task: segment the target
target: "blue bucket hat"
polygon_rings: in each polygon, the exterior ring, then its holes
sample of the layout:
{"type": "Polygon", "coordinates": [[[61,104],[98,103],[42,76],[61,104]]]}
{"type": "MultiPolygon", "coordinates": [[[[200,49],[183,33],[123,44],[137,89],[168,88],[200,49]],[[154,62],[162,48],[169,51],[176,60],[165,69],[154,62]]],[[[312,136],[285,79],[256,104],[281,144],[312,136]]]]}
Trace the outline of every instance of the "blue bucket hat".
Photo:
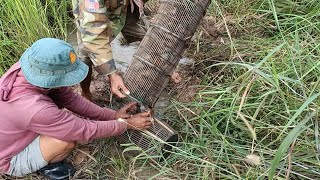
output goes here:
{"type": "Polygon", "coordinates": [[[25,51],[20,59],[21,67],[24,75],[28,82],[36,86],[44,88],[54,88],[58,87],[71,86],[80,83],[87,76],[88,72],[88,66],[78,59],[72,46],[66,42],[58,39],[52,38],[44,38],[37,41],[29,48],[25,51]]]}

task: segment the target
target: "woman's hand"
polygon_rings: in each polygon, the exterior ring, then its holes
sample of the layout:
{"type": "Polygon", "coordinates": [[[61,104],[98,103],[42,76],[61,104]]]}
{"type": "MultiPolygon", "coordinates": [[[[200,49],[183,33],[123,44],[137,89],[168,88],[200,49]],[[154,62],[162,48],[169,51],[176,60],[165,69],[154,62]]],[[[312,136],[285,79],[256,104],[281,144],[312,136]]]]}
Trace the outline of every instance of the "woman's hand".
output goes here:
{"type": "Polygon", "coordinates": [[[121,118],[126,119],[131,117],[132,115],[128,113],[131,112],[135,112],[137,107],[137,103],[135,102],[131,102],[127,104],[123,106],[123,107],[116,111],[115,119],[121,118]]]}
{"type": "Polygon", "coordinates": [[[151,127],[152,123],[152,117],[150,115],[150,111],[146,112],[138,113],[127,119],[126,122],[128,123],[127,125],[127,129],[131,129],[138,130],[147,129],[151,127]]]}
{"type": "Polygon", "coordinates": [[[120,119],[118,118],[124,119],[124,120],[127,124],[127,129],[133,129],[137,130],[146,129],[150,128],[153,122],[153,117],[152,119],[150,111],[139,113],[138,113],[134,115],[129,114],[129,112],[136,112],[137,104],[136,102],[132,102],[123,106],[123,107],[116,111],[115,119],[120,119]]]}

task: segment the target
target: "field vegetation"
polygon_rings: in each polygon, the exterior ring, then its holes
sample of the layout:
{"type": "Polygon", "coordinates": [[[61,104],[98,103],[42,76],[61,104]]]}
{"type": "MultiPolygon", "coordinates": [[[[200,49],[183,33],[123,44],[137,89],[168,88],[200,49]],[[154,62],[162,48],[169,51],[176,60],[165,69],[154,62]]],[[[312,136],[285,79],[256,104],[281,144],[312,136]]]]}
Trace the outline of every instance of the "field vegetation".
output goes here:
{"type": "MultiPolygon", "coordinates": [[[[101,140],[85,146],[86,151],[79,150],[89,158],[79,169],[75,178],[112,179],[317,179],[320,175],[319,113],[320,77],[320,0],[225,0],[219,1],[213,0],[185,55],[195,59],[195,63],[185,68],[183,75],[184,79],[179,86],[174,86],[170,105],[159,113],[162,119],[167,120],[179,133],[180,142],[169,158],[161,162],[156,161],[145,152],[140,152],[138,156],[123,155],[132,150],[140,150],[132,144],[125,144],[120,149],[114,140],[101,140]],[[185,94],[189,94],[188,101],[182,100],[185,94]]],[[[10,0],[0,2],[0,75],[18,59],[22,52],[34,41],[42,37],[56,37],[67,40],[68,34],[67,26],[73,21],[70,15],[70,5],[64,1],[10,0]]]]}

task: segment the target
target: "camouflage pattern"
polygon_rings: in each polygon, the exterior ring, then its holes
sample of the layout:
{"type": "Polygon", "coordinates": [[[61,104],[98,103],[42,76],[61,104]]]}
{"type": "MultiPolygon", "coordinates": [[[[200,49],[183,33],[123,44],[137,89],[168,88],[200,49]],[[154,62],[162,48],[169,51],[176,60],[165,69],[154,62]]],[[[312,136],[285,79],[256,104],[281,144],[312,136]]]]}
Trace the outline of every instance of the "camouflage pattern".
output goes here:
{"type": "Polygon", "coordinates": [[[78,29],[77,35],[78,41],[78,55],[86,64],[91,65],[101,74],[110,74],[116,71],[116,69],[112,54],[110,43],[114,38],[117,35],[122,31],[125,37],[137,34],[142,40],[142,38],[146,31],[142,28],[137,26],[137,22],[139,21],[139,16],[130,12],[127,12],[130,5],[130,0],[72,0],[73,8],[73,12],[75,17],[75,21],[78,29]],[[127,18],[130,16],[136,16],[132,18],[127,18]],[[137,30],[137,33],[133,32],[137,30]]]}

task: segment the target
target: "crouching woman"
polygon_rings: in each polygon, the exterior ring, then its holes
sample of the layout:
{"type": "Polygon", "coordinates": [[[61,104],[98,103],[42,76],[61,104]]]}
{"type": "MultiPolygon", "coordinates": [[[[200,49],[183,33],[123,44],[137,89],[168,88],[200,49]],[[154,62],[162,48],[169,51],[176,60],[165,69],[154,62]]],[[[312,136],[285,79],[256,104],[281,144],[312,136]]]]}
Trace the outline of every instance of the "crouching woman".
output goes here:
{"type": "Polygon", "coordinates": [[[45,176],[51,179],[66,179],[74,174],[74,169],[71,164],[63,161],[74,148],[77,142],[86,142],[90,140],[120,135],[128,129],[142,129],[149,128],[151,124],[150,114],[148,112],[132,115],[127,114],[127,110],[134,104],[129,104],[116,111],[106,108],[102,108],[87,100],[73,91],[70,86],[76,85],[84,79],[88,73],[88,66],[79,60],[76,55],[72,46],[64,41],[52,38],[45,38],[37,41],[29,48],[26,50],[18,62],[13,65],[0,79],[0,172],[14,176],[23,176],[36,171],[45,176]],[[67,109],[70,111],[63,110],[63,108],[67,109]]]}

